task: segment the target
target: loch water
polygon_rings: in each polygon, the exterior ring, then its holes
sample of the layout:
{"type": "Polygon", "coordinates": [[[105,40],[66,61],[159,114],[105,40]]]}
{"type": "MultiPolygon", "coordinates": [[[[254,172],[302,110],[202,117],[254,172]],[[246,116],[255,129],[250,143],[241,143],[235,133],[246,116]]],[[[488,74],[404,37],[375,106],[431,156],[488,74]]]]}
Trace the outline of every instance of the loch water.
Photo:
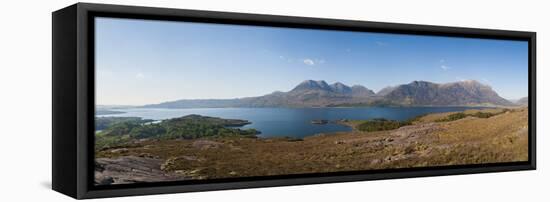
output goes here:
{"type": "Polygon", "coordinates": [[[352,108],[198,108],[176,109],[154,108],[137,108],[115,109],[126,113],[103,115],[100,116],[123,117],[140,117],[144,119],[162,120],[194,114],[231,119],[242,119],[250,121],[251,124],[240,127],[244,129],[251,128],[261,131],[260,137],[288,137],[301,138],[321,133],[326,133],[344,131],[351,131],[351,128],[343,125],[333,123],[323,124],[311,124],[312,120],[324,120],[333,121],[345,119],[352,120],[364,120],[376,118],[382,118],[394,120],[406,120],[423,114],[434,113],[460,111],[471,109],[480,109],[471,107],[359,107],[352,108]]]}

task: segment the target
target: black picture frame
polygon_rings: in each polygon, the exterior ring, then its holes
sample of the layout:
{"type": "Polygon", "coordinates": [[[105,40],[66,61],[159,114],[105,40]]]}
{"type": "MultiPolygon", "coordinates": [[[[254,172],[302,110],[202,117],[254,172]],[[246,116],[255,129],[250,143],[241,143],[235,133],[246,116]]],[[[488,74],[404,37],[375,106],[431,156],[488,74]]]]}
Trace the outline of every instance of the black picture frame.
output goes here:
{"type": "Polygon", "coordinates": [[[528,32],[436,26],[390,23],[265,15],[161,8],[82,3],[78,3],[52,13],[52,30],[52,85],[53,89],[52,102],[53,117],[52,126],[52,189],[77,199],[137,195],[172,193],[217,190],[340,182],[432,176],[527,170],[536,170],[536,32],[528,32]],[[525,162],[500,163],[477,165],[466,165],[349,172],[294,175],[211,180],[186,182],[182,181],[117,185],[102,187],[93,185],[94,165],[94,114],[95,110],[94,91],[94,18],[99,16],[122,18],[214,23],[302,28],[410,34],[419,35],[444,36],[527,41],[529,45],[529,86],[529,160],[525,162]]]}

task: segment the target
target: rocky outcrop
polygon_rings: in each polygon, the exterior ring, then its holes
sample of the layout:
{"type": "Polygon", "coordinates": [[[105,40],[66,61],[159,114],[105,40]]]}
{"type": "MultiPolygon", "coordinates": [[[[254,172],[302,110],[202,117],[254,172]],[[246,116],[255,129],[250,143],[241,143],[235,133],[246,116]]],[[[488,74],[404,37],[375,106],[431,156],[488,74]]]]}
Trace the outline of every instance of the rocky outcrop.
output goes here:
{"type": "Polygon", "coordinates": [[[165,161],[158,159],[145,157],[127,156],[124,156],[116,158],[97,158],[95,166],[95,184],[100,185],[119,184],[123,184],[141,182],[155,182],[164,181],[183,180],[187,179],[186,177],[162,171],[161,169],[161,165],[165,161]]]}

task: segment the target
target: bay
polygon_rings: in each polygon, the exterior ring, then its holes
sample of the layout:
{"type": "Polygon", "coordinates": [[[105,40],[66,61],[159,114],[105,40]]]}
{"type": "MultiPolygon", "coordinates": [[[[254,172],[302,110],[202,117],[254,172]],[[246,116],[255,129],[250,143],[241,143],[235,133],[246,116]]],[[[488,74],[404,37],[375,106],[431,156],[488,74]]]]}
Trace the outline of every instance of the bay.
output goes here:
{"type": "Polygon", "coordinates": [[[347,126],[331,123],[322,125],[320,124],[312,124],[311,120],[325,120],[334,121],[343,119],[354,120],[364,120],[376,118],[382,118],[401,121],[421,115],[431,113],[461,111],[469,109],[478,109],[481,107],[360,107],[353,108],[192,108],[178,109],[156,108],[136,108],[114,109],[112,111],[120,111],[125,113],[113,114],[97,115],[101,117],[140,117],[145,119],[161,120],[185,116],[192,114],[230,119],[243,119],[252,122],[251,124],[241,127],[242,129],[253,128],[262,132],[258,137],[288,137],[301,138],[321,133],[327,133],[352,130],[347,126]]]}

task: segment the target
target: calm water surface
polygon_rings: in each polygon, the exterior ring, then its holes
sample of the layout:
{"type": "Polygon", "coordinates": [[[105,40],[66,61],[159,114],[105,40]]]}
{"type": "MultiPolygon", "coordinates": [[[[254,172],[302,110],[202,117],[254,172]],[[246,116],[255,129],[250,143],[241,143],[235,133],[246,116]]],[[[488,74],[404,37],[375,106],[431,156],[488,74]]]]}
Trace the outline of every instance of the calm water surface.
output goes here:
{"type": "Polygon", "coordinates": [[[344,125],[333,124],[319,125],[311,124],[311,120],[320,119],[331,120],[350,119],[361,120],[377,118],[383,118],[395,120],[405,120],[422,114],[442,112],[461,111],[468,109],[477,109],[470,107],[366,107],[364,108],[205,108],[183,109],[165,109],[143,108],[116,109],[116,111],[121,111],[126,112],[121,114],[101,115],[102,116],[125,117],[140,117],[146,119],[160,120],[174,118],[192,114],[196,114],[215,117],[247,120],[253,123],[239,128],[253,128],[261,131],[260,137],[269,137],[286,136],[300,138],[321,133],[325,133],[343,131],[349,131],[352,129],[344,125]]]}

